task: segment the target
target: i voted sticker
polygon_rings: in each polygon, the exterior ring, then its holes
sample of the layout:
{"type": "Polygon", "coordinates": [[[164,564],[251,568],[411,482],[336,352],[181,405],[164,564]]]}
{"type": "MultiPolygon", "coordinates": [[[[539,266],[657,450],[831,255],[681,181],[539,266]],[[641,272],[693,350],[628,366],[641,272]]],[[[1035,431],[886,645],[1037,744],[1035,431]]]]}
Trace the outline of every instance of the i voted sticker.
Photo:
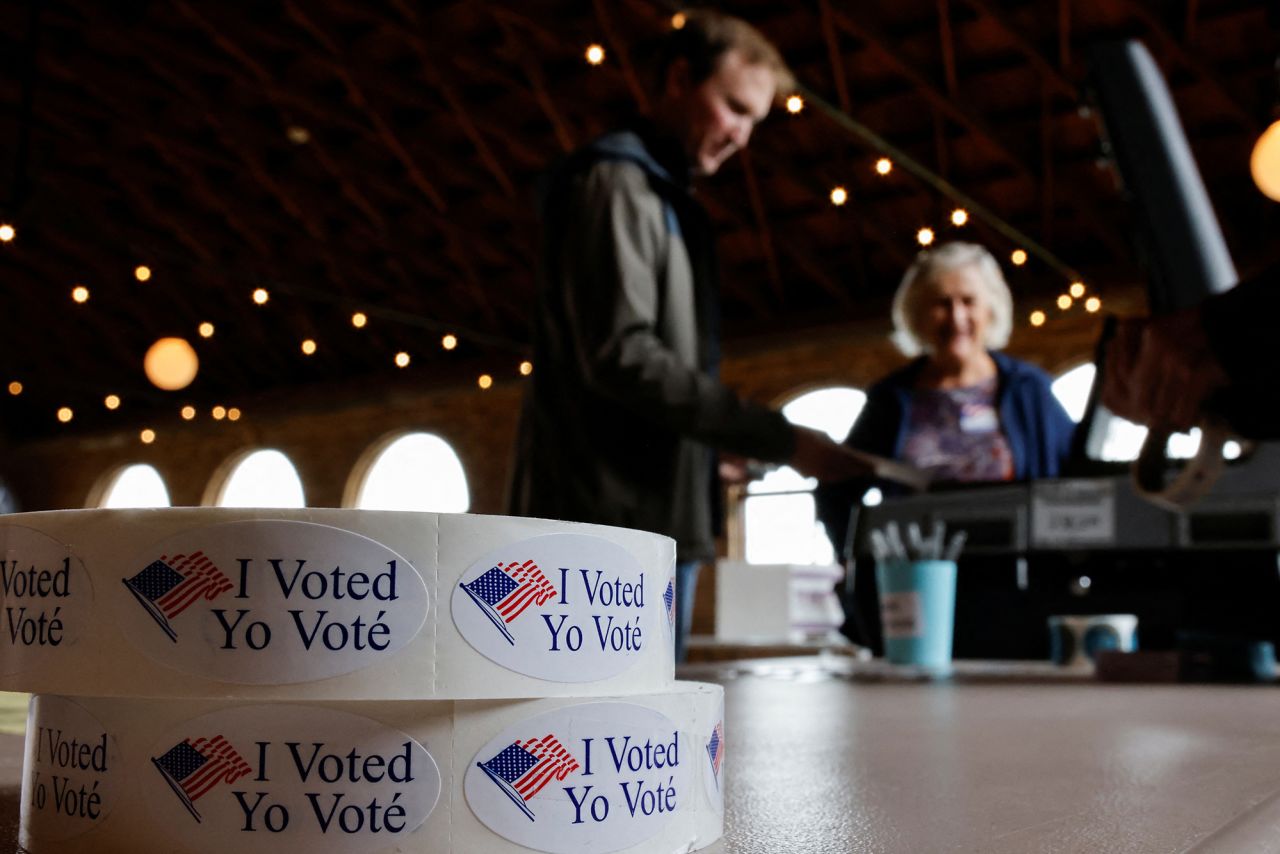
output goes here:
{"type": "Polygon", "coordinates": [[[0,672],[13,673],[53,666],[70,651],[94,612],[94,597],[87,571],[69,547],[38,531],[16,525],[0,525],[0,672]]]}
{"type": "Polygon", "coordinates": [[[157,828],[155,838],[184,839],[184,851],[271,854],[282,851],[304,851],[310,854],[348,854],[388,850],[407,839],[432,813],[442,788],[437,762],[422,744],[401,731],[357,715],[314,707],[273,705],[241,707],[214,712],[186,722],[159,737],[149,750],[147,767],[137,787],[157,828]]]}
{"type": "Polygon", "coordinates": [[[147,548],[120,570],[122,624],[129,638],[155,660],[186,672],[228,682],[258,684],[293,683],[321,679],[359,670],[387,659],[414,639],[424,623],[429,607],[427,587],[415,568],[392,550],[362,535],[330,526],[284,520],[250,520],[206,526],[181,532],[147,548]]]}
{"type": "Polygon", "coordinates": [[[616,675],[631,666],[646,645],[654,642],[650,608],[656,610],[667,578],[658,579],[646,573],[634,556],[614,542],[581,534],[549,534],[519,541],[489,553],[473,563],[454,588],[450,610],[461,634],[480,653],[511,670],[534,677],[561,682],[593,681],[616,675]]]}
{"type": "Polygon", "coordinates": [[[554,710],[509,726],[478,752],[466,772],[464,787],[467,803],[480,821],[496,833],[520,845],[553,854],[602,854],[635,846],[659,833],[680,809],[690,809],[692,772],[690,746],[674,722],[656,710],[625,703],[590,703],[554,710]]]}
{"type": "Polygon", "coordinates": [[[123,789],[123,772],[116,740],[97,719],[74,701],[59,696],[47,695],[33,698],[30,706],[23,771],[20,810],[21,844],[31,846],[34,840],[51,841],[70,839],[92,831],[102,824],[117,803],[123,789]]]}

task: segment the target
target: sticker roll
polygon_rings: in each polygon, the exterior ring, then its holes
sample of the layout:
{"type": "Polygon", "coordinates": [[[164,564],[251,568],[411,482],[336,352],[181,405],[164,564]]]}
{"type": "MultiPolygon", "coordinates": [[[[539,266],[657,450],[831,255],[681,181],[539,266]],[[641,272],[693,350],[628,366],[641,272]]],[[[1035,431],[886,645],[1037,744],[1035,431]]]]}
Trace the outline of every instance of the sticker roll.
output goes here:
{"type": "Polygon", "coordinates": [[[453,699],[607,695],[662,690],[673,680],[674,542],[663,536],[605,526],[477,515],[337,510],[172,509],[51,511],[0,516],[0,689],[36,693],[149,697],[228,697],[240,699],[453,699]]]}
{"type": "Polygon", "coordinates": [[[581,700],[559,698],[513,701],[334,701],[301,703],[186,699],[166,700],[35,695],[30,705],[21,794],[20,843],[32,854],[272,854],[285,850],[319,854],[514,854],[531,850],[560,854],[589,854],[694,851],[722,836],[724,768],[723,690],[717,685],[677,681],[667,692],[581,700]]]}

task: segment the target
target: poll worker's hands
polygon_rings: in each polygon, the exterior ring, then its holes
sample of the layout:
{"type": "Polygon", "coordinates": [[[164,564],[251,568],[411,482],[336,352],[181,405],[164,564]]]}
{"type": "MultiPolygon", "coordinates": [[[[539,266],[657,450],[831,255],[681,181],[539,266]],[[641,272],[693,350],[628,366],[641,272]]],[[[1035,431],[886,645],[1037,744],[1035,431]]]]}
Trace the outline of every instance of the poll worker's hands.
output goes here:
{"type": "Polygon", "coordinates": [[[1112,413],[1141,424],[1177,431],[1186,431],[1204,420],[1204,403],[1213,393],[1227,385],[1228,378],[1211,350],[1197,309],[1189,309],[1156,318],[1120,320],[1106,351],[1101,401],[1112,413]]]}

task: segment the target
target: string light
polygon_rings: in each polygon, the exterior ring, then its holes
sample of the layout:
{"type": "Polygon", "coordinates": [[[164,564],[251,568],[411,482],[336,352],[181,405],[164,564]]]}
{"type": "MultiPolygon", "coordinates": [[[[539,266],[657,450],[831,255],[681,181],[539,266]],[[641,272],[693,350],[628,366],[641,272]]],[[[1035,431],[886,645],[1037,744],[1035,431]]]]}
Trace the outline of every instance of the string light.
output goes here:
{"type": "Polygon", "coordinates": [[[145,428],[140,433],[140,439],[143,444],[151,444],[155,441],[156,437],[155,431],[149,428],[145,428]]]}
{"type": "Polygon", "coordinates": [[[71,293],[73,301],[79,304],[82,304],[88,301],[90,294],[89,289],[82,285],[78,285],[73,288],[71,293]]]}
{"type": "Polygon", "coordinates": [[[168,391],[175,391],[186,387],[195,379],[199,368],[199,361],[196,353],[188,342],[180,338],[169,337],[160,339],[150,347],[144,357],[144,371],[149,380],[158,388],[168,391]]]}
{"type": "Polygon", "coordinates": [[[682,12],[676,12],[671,17],[670,21],[672,28],[678,30],[683,28],[687,21],[685,14],[682,12]]]}
{"type": "Polygon", "coordinates": [[[958,208],[953,210],[950,216],[950,220],[954,226],[961,227],[967,223],[969,218],[968,212],[962,208],[958,208]]]}
{"type": "Polygon", "coordinates": [[[1011,253],[1010,260],[1016,266],[1021,266],[1025,264],[1028,258],[1027,253],[1021,249],[1016,249],[1011,253]]]}
{"type": "Polygon", "coordinates": [[[182,407],[180,414],[183,420],[190,421],[195,419],[197,412],[194,406],[187,405],[182,407]]]}
{"type": "Polygon", "coordinates": [[[204,338],[211,338],[215,332],[215,328],[213,324],[209,322],[202,322],[198,328],[199,335],[204,338]]]}
{"type": "Polygon", "coordinates": [[[121,400],[117,395],[111,394],[104,399],[104,404],[107,409],[113,411],[119,408],[121,404],[121,400]]]}
{"type": "Polygon", "coordinates": [[[309,356],[314,354],[317,349],[317,345],[315,341],[311,339],[306,339],[301,342],[301,350],[303,354],[309,356]]]}
{"type": "Polygon", "coordinates": [[[927,227],[922,227],[917,233],[916,238],[919,244],[923,246],[927,246],[934,242],[935,236],[933,230],[927,227]]]}
{"type": "Polygon", "coordinates": [[[259,305],[264,305],[268,302],[270,297],[268,291],[263,288],[256,288],[252,294],[252,298],[255,303],[259,305]]]}
{"type": "Polygon", "coordinates": [[[410,364],[410,355],[406,352],[401,351],[396,354],[394,360],[397,367],[404,368],[410,364]]]}
{"type": "Polygon", "coordinates": [[[878,175],[885,176],[890,174],[893,168],[893,163],[888,157],[882,157],[877,160],[874,168],[878,175]]]}
{"type": "Polygon", "coordinates": [[[451,351],[456,348],[458,344],[458,340],[456,336],[452,334],[445,334],[441,340],[441,345],[443,349],[451,351]]]}
{"type": "Polygon", "coordinates": [[[16,236],[16,229],[11,225],[6,223],[4,224],[0,224],[0,242],[10,243],[16,236]]]}
{"type": "Polygon", "coordinates": [[[227,410],[227,419],[233,422],[238,421],[241,417],[242,413],[240,409],[235,407],[232,407],[227,410]]]}
{"type": "Polygon", "coordinates": [[[1036,310],[1031,312],[1029,319],[1032,326],[1037,327],[1042,326],[1046,320],[1046,316],[1044,312],[1040,310],[1036,310]]]}
{"type": "Polygon", "coordinates": [[[227,413],[225,407],[216,404],[211,411],[212,417],[216,420],[220,421],[224,419],[227,413]]]}
{"type": "Polygon", "coordinates": [[[8,385],[7,389],[10,395],[15,396],[21,395],[24,389],[22,382],[17,381],[11,381],[8,385]]]}
{"type": "Polygon", "coordinates": [[[830,200],[833,205],[841,206],[846,203],[848,196],[846,189],[841,186],[835,186],[830,193],[830,200]]]}
{"type": "Polygon", "coordinates": [[[351,320],[352,326],[358,329],[363,328],[367,325],[368,319],[364,313],[361,312],[357,312],[352,315],[351,320]]]}
{"type": "Polygon", "coordinates": [[[136,279],[140,282],[145,282],[151,279],[152,275],[152,272],[150,268],[144,265],[140,265],[135,268],[134,273],[136,279]]]}
{"type": "Polygon", "coordinates": [[[1066,294],[1061,294],[1057,299],[1056,303],[1059,309],[1066,310],[1070,308],[1073,303],[1072,297],[1066,294]]]}
{"type": "Polygon", "coordinates": [[[1086,289],[1084,283],[1077,281],[1071,284],[1069,288],[1069,295],[1077,299],[1083,297],[1086,289]]]}
{"type": "Polygon", "coordinates": [[[792,94],[785,100],[785,106],[788,112],[794,115],[799,113],[804,109],[805,103],[802,97],[797,94],[792,94]]]}
{"type": "Polygon", "coordinates": [[[533,366],[531,362],[526,360],[521,362],[519,366],[519,371],[522,376],[529,376],[533,370],[533,366]]]}
{"type": "Polygon", "coordinates": [[[483,374],[478,377],[477,383],[480,388],[486,390],[492,386],[493,380],[489,374],[483,374]]]}
{"type": "Polygon", "coordinates": [[[73,419],[74,415],[73,410],[68,407],[62,407],[57,410],[57,420],[63,423],[68,423],[73,419]]]}
{"type": "Polygon", "coordinates": [[[1095,313],[1100,310],[1102,304],[1100,298],[1091,295],[1085,302],[1085,310],[1090,313],[1095,313]]]}
{"type": "Polygon", "coordinates": [[[603,63],[605,56],[605,50],[600,44],[590,44],[585,51],[585,57],[588,63],[594,66],[597,66],[603,63]]]}

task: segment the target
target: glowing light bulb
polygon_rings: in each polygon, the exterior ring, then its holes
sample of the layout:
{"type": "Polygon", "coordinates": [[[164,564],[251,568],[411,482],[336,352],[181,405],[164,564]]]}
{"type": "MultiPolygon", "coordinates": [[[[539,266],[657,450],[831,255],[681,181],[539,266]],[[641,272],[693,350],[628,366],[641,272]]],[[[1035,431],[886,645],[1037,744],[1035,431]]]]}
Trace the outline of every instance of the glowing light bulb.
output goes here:
{"type": "Polygon", "coordinates": [[[403,351],[396,354],[394,361],[397,367],[404,368],[408,366],[411,360],[408,353],[403,351]]]}
{"type": "Polygon", "coordinates": [[[458,340],[456,336],[452,334],[445,334],[441,340],[441,345],[444,350],[452,350],[456,348],[458,344],[458,340]]]}
{"type": "Polygon", "coordinates": [[[798,114],[804,109],[805,103],[802,97],[796,93],[787,97],[785,104],[787,111],[792,114],[798,114]]]}
{"type": "Polygon", "coordinates": [[[1090,296],[1085,302],[1085,310],[1090,313],[1095,313],[1100,310],[1102,304],[1101,299],[1095,296],[1090,296]]]}
{"type": "Polygon", "coordinates": [[[526,360],[521,362],[519,366],[519,371],[522,376],[527,376],[531,374],[533,370],[533,366],[531,362],[526,360]]]}
{"type": "Polygon", "coordinates": [[[875,171],[882,176],[886,176],[890,174],[893,168],[893,162],[888,158],[882,157],[877,160],[875,164],[875,171]]]}
{"type": "Polygon", "coordinates": [[[1023,249],[1016,249],[1011,253],[1010,260],[1016,266],[1022,266],[1028,261],[1028,255],[1023,249]]]}
{"type": "Polygon", "coordinates": [[[1082,282],[1076,281],[1069,286],[1069,293],[1071,297],[1078,299],[1084,295],[1086,289],[1084,284],[1082,282]]]}
{"type": "Polygon", "coordinates": [[[602,64],[605,58],[605,50],[600,44],[590,44],[585,51],[585,57],[588,63],[594,66],[602,64]]]}
{"type": "Polygon", "coordinates": [[[935,235],[932,229],[924,227],[917,232],[916,238],[919,244],[923,246],[927,246],[933,243],[935,235]]]}
{"type": "Polygon", "coordinates": [[[301,342],[300,348],[303,354],[309,356],[314,354],[317,349],[317,345],[315,341],[311,339],[306,339],[301,342]]]}
{"type": "Polygon", "coordinates": [[[114,394],[109,394],[104,400],[104,406],[109,410],[115,410],[119,408],[121,404],[121,400],[120,397],[114,394]]]}
{"type": "Polygon", "coordinates": [[[265,305],[269,300],[270,296],[267,290],[263,288],[258,288],[253,291],[252,296],[254,303],[261,305],[265,305]]]}
{"type": "Polygon", "coordinates": [[[482,389],[489,389],[493,383],[492,377],[488,374],[483,374],[478,377],[477,384],[482,389]]]}
{"type": "Polygon", "coordinates": [[[226,408],[220,405],[216,405],[211,409],[211,414],[214,419],[220,421],[226,417],[226,408]]]}
{"type": "Polygon", "coordinates": [[[71,295],[74,301],[79,304],[87,302],[90,297],[90,293],[88,288],[82,285],[78,285],[73,288],[71,295]]]}
{"type": "Polygon", "coordinates": [[[10,243],[16,236],[16,230],[12,225],[5,223],[7,224],[0,224],[0,242],[10,243]]]}
{"type": "Polygon", "coordinates": [[[73,419],[74,413],[72,409],[68,407],[60,407],[57,411],[57,420],[63,423],[68,423],[73,419]]]}
{"type": "Polygon", "coordinates": [[[185,388],[195,379],[199,366],[199,360],[194,350],[185,339],[170,337],[159,339],[149,348],[144,358],[144,371],[149,380],[157,387],[163,390],[172,391],[185,388]]]}
{"type": "Polygon", "coordinates": [[[152,275],[152,272],[150,268],[144,265],[140,265],[135,268],[134,273],[136,279],[140,282],[145,282],[151,279],[152,275]]]}
{"type": "Polygon", "coordinates": [[[683,12],[677,12],[671,16],[670,21],[672,28],[678,30],[683,28],[688,20],[683,12]]]}
{"type": "Polygon", "coordinates": [[[192,421],[196,416],[197,412],[194,406],[187,405],[182,407],[180,413],[183,420],[192,421]]]}
{"type": "Polygon", "coordinates": [[[1040,310],[1036,310],[1031,312],[1029,319],[1032,326],[1037,327],[1042,326],[1046,320],[1046,316],[1044,312],[1040,310]]]}
{"type": "Polygon", "coordinates": [[[10,395],[15,396],[22,394],[24,387],[22,383],[18,381],[11,381],[7,388],[10,395]]]}
{"type": "Polygon", "coordinates": [[[964,226],[969,220],[969,214],[962,208],[954,209],[949,217],[953,225],[960,227],[964,226]]]}
{"type": "Polygon", "coordinates": [[[202,322],[198,328],[199,335],[204,338],[211,338],[215,332],[215,328],[213,324],[209,322],[202,322]]]}
{"type": "Polygon", "coordinates": [[[840,206],[844,205],[848,198],[848,194],[844,187],[838,186],[832,189],[830,193],[830,200],[833,205],[840,206]]]}
{"type": "Polygon", "coordinates": [[[1063,294],[1058,296],[1056,303],[1059,309],[1066,310],[1070,308],[1073,303],[1072,297],[1067,294],[1063,294]]]}
{"type": "Polygon", "coordinates": [[[367,325],[368,319],[364,313],[360,312],[355,312],[350,319],[353,326],[358,329],[363,328],[367,325]]]}
{"type": "Polygon", "coordinates": [[[227,410],[227,419],[234,422],[239,420],[242,415],[241,409],[234,407],[232,407],[227,410]]]}
{"type": "Polygon", "coordinates": [[[140,431],[140,441],[144,444],[152,444],[156,438],[156,434],[154,430],[147,428],[140,431]]]}

